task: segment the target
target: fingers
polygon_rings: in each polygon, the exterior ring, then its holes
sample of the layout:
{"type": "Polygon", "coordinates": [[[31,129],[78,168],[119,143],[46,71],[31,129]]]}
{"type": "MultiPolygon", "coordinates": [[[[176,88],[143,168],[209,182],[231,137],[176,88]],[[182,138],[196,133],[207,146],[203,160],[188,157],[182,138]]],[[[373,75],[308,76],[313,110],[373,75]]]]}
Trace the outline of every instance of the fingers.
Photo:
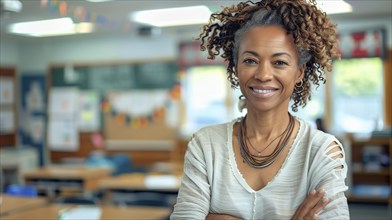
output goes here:
{"type": "Polygon", "coordinates": [[[326,193],[324,189],[322,189],[318,191],[313,190],[309,195],[308,198],[310,199],[308,203],[305,204],[304,211],[305,212],[303,218],[305,220],[316,220],[318,216],[318,215],[324,207],[328,204],[329,200],[326,198],[324,198],[325,194],[326,193]]]}
{"type": "MultiPolygon", "coordinates": [[[[317,219],[318,215],[322,210],[329,202],[329,199],[327,198],[322,197],[317,203],[311,210],[308,215],[310,218],[311,219],[317,219]]],[[[325,196],[325,193],[324,194],[325,196]]]]}
{"type": "Polygon", "coordinates": [[[324,207],[328,204],[329,200],[324,198],[326,191],[322,189],[317,191],[315,190],[309,193],[309,194],[296,211],[296,212],[292,219],[309,219],[314,220],[312,219],[317,219],[318,215],[324,207]]]}

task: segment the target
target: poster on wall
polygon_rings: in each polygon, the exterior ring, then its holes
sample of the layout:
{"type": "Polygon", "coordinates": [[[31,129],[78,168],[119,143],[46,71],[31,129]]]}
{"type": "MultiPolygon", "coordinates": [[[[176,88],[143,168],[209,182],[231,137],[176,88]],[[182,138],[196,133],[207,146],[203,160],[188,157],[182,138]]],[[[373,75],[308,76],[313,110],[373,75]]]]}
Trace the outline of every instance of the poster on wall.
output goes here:
{"type": "Polygon", "coordinates": [[[9,77],[0,77],[0,105],[12,105],[14,102],[14,82],[13,78],[9,77]]]}
{"type": "Polygon", "coordinates": [[[79,141],[78,124],[72,115],[67,115],[69,116],[65,116],[51,120],[49,120],[48,127],[48,144],[51,150],[56,151],[77,151],[79,148],[79,141]]]}
{"type": "Polygon", "coordinates": [[[79,130],[82,131],[86,132],[97,131],[100,129],[100,98],[98,93],[93,91],[82,91],[84,92],[80,92],[79,101],[79,130]]]}
{"type": "Polygon", "coordinates": [[[79,90],[76,88],[52,88],[49,93],[49,114],[75,114],[79,111],[78,110],[79,90]]]}
{"type": "Polygon", "coordinates": [[[79,125],[78,120],[79,104],[79,90],[75,88],[52,88],[49,93],[49,104],[48,115],[49,113],[48,130],[47,134],[48,136],[48,144],[49,148],[55,151],[77,151],[79,148],[79,125]]]}
{"type": "Polygon", "coordinates": [[[0,113],[0,134],[3,134],[12,133],[15,131],[14,118],[14,113],[13,111],[1,110],[0,113]]]}
{"type": "Polygon", "coordinates": [[[39,153],[39,162],[40,166],[45,165],[46,157],[45,139],[46,139],[46,94],[46,77],[44,73],[36,73],[26,72],[20,75],[20,93],[21,103],[20,110],[21,114],[19,115],[20,119],[19,122],[20,140],[22,145],[36,148],[39,153]]]}
{"type": "Polygon", "coordinates": [[[341,33],[339,36],[339,48],[342,58],[360,58],[377,57],[386,58],[386,31],[383,29],[376,29],[374,30],[369,30],[341,33]]]}

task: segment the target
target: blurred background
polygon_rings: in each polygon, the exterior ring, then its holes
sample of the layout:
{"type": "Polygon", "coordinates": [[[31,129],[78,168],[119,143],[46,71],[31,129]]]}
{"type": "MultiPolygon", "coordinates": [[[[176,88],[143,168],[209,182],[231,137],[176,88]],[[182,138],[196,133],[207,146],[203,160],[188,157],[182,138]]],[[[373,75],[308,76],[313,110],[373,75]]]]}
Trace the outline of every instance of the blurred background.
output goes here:
{"type": "MultiPolygon", "coordinates": [[[[191,133],[206,125],[230,121],[245,114],[238,111],[236,106],[240,92],[231,88],[226,79],[226,67],[223,59],[208,60],[206,53],[200,51],[197,37],[210,14],[240,1],[98,0],[1,0],[0,39],[0,114],[1,190],[5,195],[11,187],[33,186],[36,195],[58,203],[71,196],[93,199],[94,204],[141,205],[169,208],[162,214],[150,218],[160,218],[169,212],[175,198],[182,171],[183,156],[191,133]]],[[[353,219],[390,219],[392,207],[392,169],[390,164],[392,149],[392,0],[327,0],[316,2],[337,23],[342,59],[334,61],[334,70],[326,75],[327,83],[314,89],[311,100],[306,107],[293,114],[301,117],[316,127],[337,136],[344,145],[349,166],[347,194],[353,219]]]]}

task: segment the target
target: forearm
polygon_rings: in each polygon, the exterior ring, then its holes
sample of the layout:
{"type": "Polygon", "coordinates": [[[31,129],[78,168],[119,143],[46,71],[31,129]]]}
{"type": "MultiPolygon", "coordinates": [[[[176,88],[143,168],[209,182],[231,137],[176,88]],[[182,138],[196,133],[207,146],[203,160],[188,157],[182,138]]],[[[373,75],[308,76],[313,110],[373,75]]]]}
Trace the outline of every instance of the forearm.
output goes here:
{"type": "Polygon", "coordinates": [[[211,214],[211,213],[207,215],[206,220],[239,220],[241,219],[234,216],[223,214],[211,214]]]}

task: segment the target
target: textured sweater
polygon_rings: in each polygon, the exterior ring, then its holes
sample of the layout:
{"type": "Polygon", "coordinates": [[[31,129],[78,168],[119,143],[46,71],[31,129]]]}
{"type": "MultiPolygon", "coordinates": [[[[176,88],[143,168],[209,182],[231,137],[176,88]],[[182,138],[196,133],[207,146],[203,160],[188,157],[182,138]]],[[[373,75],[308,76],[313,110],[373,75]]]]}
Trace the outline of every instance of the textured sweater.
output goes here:
{"type": "Polygon", "coordinates": [[[296,210],[310,192],[314,189],[325,189],[327,198],[332,199],[320,214],[318,219],[349,219],[349,212],[346,198],[344,193],[348,188],[345,184],[347,169],[343,148],[340,143],[334,136],[317,130],[304,121],[297,118],[301,124],[292,146],[282,166],[274,178],[264,187],[257,191],[253,190],[242,176],[237,166],[234,153],[232,136],[234,121],[228,123],[210,126],[201,129],[193,135],[188,145],[184,163],[184,174],[174,210],[170,219],[204,219],[208,213],[233,215],[242,219],[291,219],[296,210]],[[327,154],[328,151],[337,145],[327,148],[332,142],[336,142],[342,151],[332,154],[327,154]],[[332,159],[337,154],[343,154],[343,158],[332,159]]]}

